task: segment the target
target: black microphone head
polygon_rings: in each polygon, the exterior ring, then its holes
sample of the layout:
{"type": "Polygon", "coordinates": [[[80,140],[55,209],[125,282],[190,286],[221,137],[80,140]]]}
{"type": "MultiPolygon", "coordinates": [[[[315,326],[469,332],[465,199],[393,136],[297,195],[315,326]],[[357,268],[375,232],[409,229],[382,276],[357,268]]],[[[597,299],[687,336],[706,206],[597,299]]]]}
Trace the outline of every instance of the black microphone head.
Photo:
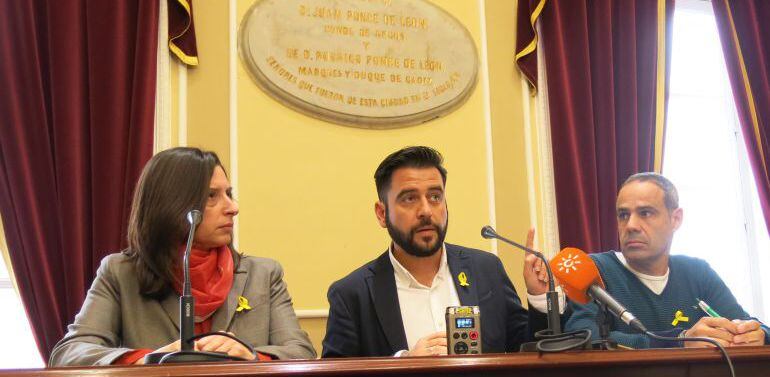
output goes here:
{"type": "Polygon", "coordinates": [[[497,238],[498,236],[495,230],[491,226],[487,225],[481,229],[481,236],[486,239],[488,239],[497,238]]]}
{"type": "Polygon", "coordinates": [[[192,210],[188,212],[186,217],[188,222],[192,226],[194,226],[200,223],[201,219],[201,212],[198,210],[192,210]]]}
{"type": "Polygon", "coordinates": [[[629,325],[634,329],[640,332],[641,333],[647,333],[648,331],[647,329],[642,322],[638,319],[634,317],[630,322],[629,325]]]}

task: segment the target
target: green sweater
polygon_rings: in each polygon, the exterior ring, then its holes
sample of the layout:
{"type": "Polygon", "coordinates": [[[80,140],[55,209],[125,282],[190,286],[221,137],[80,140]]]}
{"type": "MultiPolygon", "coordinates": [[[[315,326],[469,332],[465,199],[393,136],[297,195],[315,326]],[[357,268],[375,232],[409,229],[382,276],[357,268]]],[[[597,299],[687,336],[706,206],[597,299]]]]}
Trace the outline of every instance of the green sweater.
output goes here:
{"type": "MultiPolygon", "coordinates": [[[[607,291],[612,296],[632,313],[652,332],[662,336],[677,337],[681,331],[691,328],[701,318],[707,315],[697,307],[697,299],[705,301],[721,316],[731,319],[751,319],[738,303],[730,291],[714,270],[703,260],[681,255],[672,255],[669,259],[669,279],[664,289],[659,295],[654,293],[620,262],[613,251],[591,255],[599,270],[607,291]],[[681,311],[686,320],[674,321],[677,311],[681,311]]],[[[651,339],[645,335],[637,333],[613,315],[609,338],[620,344],[635,348],[660,348],[681,346],[681,342],[668,342],[651,339]]],[[[584,305],[571,302],[570,305],[573,312],[566,324],[566,331],[591,328],[593,338],[598,340],[599,332],[595,319],[598,308],[594,302],[584,305]]],[[[766,344],[770,344],[770,335],[766,335],[766,344]]],[[[763,326],[765,333],[769,330],[763,326]]]]}

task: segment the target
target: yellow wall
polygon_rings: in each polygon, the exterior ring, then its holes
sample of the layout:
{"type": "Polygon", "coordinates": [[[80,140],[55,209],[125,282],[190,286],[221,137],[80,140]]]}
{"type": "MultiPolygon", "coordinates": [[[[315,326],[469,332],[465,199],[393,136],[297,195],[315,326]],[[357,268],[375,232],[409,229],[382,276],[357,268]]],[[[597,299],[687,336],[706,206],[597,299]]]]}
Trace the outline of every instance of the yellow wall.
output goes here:
{"type": "Polygon", "coordinates": [[[188,145],[200,146],[217,152],[224,166],[229,170],[230,166],[229,115],[229,82],[228,9],[226,1],[218,0],[194,1],[196,38],[199,50],[199,68],[188,69],[187,125],[188,129],[188,145]]]}
{"type": "MultiPolygon", "coordinates": [[[[373,178],[374,169],[386,154],[404,146],[421,144],[435,147],[443,153],[448,171],[447,197],[450,213],[450,225],[446,241],[491,251],[493,245],[479,236],[479,229],[495,217],[500,232],[522,240],[530,223],[523,132],[524,127],[520,78],[513,65],[515,1],[487,1],[484,9],[477,1],[433,0],[435,4],[457,17],[468,29],[479,49],[480,67],[479,83],[467,102],[449,115],[419,126],[389,130],[369,130],[346,127],[314,119],[289,109],[258,89],[239,60],[237,65],[236,98],[229,95],[229,32],[232,22],[238,23],[254,0],[237,0],[237,19],[229,20],[227,2],[220,0],[196,0],[194,9],[200,65],[187,71],[187,92],[180,94],[176,67],[172,69],[172,104],[186,103],[188,144],[217,151],[227,167],[238,166],[231,173],[237,182],[236,193],[241,208],[238,239],[240,250],[249,254],[275,258],[285,267],[285,277],[299,314],[328,307],[325,296],[328,285],[377,256],[388,247],[388,233],[378,226],[373,211],[376,195],[373,178]],[[236,103],[237,144],[230,145],[230,101],[236,103]],[[484,66],[482,43],[486,31],[489,64],[484,66]],[[491,120],[491,145],[487,139],[487,118],[491,120]],[[488,93],[482,79],[485,72],[490,76],[488,93]],[[487,155],[491,146],[494,170],[490,169],[487,155]],[[490,214],[490,195],[496,204],[490,214]],[[493,181],[494,194],[487,186],[493,181]]],[[[520,294],[524,294],[520,253],[501,246],[500,255],[520,294]]],[[[325,325],[324,318],[306,318],[300,323],[310,334],[319,353],[325,325]]],[[[172,121],[177,122],[180,114],[172,114],[172,121]]]]}
{"type": "MultiPolygon", "coordinates": [[[[526,238],[526,232],[531,226],[528,194],[527,172],[524,131],[525,125],[522,106],[523,97],[529,94],[522,93],[521,76],[514,66],[513,57],[515,53],[515,27],[516,3],[512,1],[486,1],[486,14],[487,40],[490,80],[490,96],[494,165],[496,222],[498,232],[523,242],[526,238]]],[[[498,253],[506,268],[520,295],[524,295],[525,289],[522,273],[523,256],[520,251],[500,242],[498,253]]]]}

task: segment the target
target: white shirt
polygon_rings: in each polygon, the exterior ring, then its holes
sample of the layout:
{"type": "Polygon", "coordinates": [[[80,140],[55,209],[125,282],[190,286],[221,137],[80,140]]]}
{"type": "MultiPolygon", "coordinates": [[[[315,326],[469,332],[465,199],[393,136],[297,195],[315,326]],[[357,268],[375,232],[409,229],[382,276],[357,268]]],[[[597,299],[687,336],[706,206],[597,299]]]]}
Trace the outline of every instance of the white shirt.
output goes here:
{"type": "Polygon", "coordinates": [[[633,274],[646,286],[653,292],[658,295],[664,290],[667,284],[670,270],[667,267],[666,273],[662,276],[656,276],[644,274],[635,270],[629,266],[627,262],[622,253],[616,251],[615,254],[622,264],[633,274]]]}
{"type": "MultiPolygon", "coordinates": [[[[545,293],[538,295],[532,295],[527,292],[528,306],[531,311],[533,309],[541,313],[547,313],[547,296],[545,293]]],[[[555,289],[557,291],[559,300],[559,310],[560,314],[563,314],[566,308],[566,299],[561,286],[557,285],[555,289]]]]}
{"type": "MultiPolygon", "coordinates": [[[[393,266],[401,315],[409,349],[413,349],[419,339],[434,332],[446,331],[445,315],[447,306],[460,306],[460,301],[449,270],[444,246],[440,251],[442,254],[439,268],[429,288],[417,281],[412,274],[397,261],[393,254],[392,245],[388,255],[393,266]]],[[[400,356],[401,351],[395,355],[400,356]]]]}

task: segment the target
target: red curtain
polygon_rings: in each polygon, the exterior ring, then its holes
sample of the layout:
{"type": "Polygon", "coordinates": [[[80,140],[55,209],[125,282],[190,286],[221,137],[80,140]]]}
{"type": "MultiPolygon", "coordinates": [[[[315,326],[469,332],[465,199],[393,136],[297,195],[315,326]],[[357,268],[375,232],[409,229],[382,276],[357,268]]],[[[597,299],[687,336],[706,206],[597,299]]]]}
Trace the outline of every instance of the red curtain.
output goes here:
{"type": "Polygon", "coordinates": [[[156,1],[25,0],[21,1],[0,1],[0,81],[4,84],[0,101],[0,207],[12,264],[23,302],[42,356],[47,359],[53,346],[64,334],[66,326],[78,311],[101,258],[125,245],[125,232],[132,191],[142,167],[152,155],[158,6],[156,1]]]}
{"type": "Polygon", "coordinates": [[[193,13],[193,0],[168,0],[168,28],[169,48],[180,61],[189,66],[198,66],[198,56],[193,13]]]}
{"type": "Polygon", "coordinates": [[[529,83],[532,90],[537,90],[537,60],[535,51],[538,43],[536,24],[548,0],[519,0],[517,7],[516,44],[516,53],[515,58],[517,66],[529,83]]]}
{"type": "Polygon", "coordinates": [[[714,10],[737,111],[752,167],[766,224],[770,232],[770,3],[766,0],[712,0],[712,6],[714,10]]]}
{"type": "MultiPolygon", "coordinates": [[[[614,207],[619,186],[630,174],[654,170],[655,155],[657,79],[658,0],[588,1],[548,1],[540,17],[540,35],[545,60],[553,156],[560,245],[577,247],[589,251],[618,250],[618,241],[614,207]]],[[[671,30],[674,4],[672,0],[666,0],[666,29],[671,30]]],[[[524,73],[531,75],[531,56],[519,64],[530,66],[524,73]]],[[[531,9],[533,1],[519,1],[531,9]]],[[[518,23],[530,21],[519,18],[518,23]]]]}

